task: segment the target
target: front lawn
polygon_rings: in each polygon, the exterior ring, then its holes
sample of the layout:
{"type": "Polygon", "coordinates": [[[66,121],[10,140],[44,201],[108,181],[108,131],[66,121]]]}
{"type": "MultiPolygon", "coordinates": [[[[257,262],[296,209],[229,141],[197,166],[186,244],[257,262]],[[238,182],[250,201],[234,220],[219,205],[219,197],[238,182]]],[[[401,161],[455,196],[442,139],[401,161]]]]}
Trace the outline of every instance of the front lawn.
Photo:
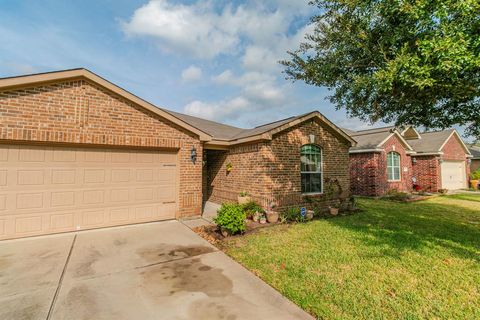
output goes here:
{"type": "Polygon", "coordinates": [[[264,229],[246,236],[233,238],[222,243],[226,252],[304,309],[320,319],[480,319],[480,201],[480,195],[470,195],[459,200],[457,196],[444,196],[414,203],[398,203],[381,200],[360,199],[359,204],[363,211],[355,215],[314,221],[306,224],[282,225],[264,229]]]}

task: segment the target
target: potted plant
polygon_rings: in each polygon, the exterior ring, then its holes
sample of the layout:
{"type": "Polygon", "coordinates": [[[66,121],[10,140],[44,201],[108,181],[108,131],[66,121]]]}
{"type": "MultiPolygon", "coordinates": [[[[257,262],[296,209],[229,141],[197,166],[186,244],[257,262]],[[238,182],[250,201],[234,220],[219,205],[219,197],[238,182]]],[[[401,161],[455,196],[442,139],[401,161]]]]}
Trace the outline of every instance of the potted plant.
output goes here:
{"type": "Polygon", "coordinates": [[[262,213],[259,220],[260,224],[266,224],[267,222],[266,216],[262,213]]]}
{"type": "Polygon", "coordinates": [[[329,203],[329,209],[330,215],[335,216],[337,216],[339,212],[340,204],[337,200],[341,192],[340,191],[340,186],[338,185],[338,181],[329,181],[329,182],[326,187],[325,194],[326,199],[329,203]]]}
{"type": "Polygon", "coordinates": [[[245,204],[249,203],[251,200],[251,198],[246,191],[241,191],[238,197],[238,203],[242,205],[245,204]]]}
{"type": "Polygon", "coordinates": [[[266,212],[266,218],[269,223],[277,223],[279,219],[279,214],[276,210],[275,212],[274,209],[276,206],[276,204],[272,202],[272,203],[269,204],[268,209],[266,212]]]}
{"type": "Polygon", "coordinates": [[[256,211],[253,215],[252,220],[255,222],[259,222],[260,219],[262,215],[262,212],[260,211],[256,211]]]}
{"type": "Polygon", "coordinates": [[[307,210],[305,217],[306,220],[312,220],[314,216],[314,210],[307,210]]]}

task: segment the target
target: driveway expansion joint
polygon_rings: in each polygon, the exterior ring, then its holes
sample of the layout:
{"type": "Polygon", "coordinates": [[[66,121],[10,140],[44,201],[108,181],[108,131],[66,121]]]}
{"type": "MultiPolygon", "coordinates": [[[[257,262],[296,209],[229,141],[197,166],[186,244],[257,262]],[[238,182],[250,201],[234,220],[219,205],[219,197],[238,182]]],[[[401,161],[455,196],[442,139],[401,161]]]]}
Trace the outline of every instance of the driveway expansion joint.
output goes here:
{"type": "Polygon", "coordinates": [[[77,236],[77,234],[75,234],[68,254],[66,259],[65,264],[60,277],[59,280],[57,287],[55,291],[54,296],[47,315],[46,320],[50,319],[53,313],[54,306],[59,294],[60,289],[63,281],[70,258],[72,254],[75,243],[77,236]]]}

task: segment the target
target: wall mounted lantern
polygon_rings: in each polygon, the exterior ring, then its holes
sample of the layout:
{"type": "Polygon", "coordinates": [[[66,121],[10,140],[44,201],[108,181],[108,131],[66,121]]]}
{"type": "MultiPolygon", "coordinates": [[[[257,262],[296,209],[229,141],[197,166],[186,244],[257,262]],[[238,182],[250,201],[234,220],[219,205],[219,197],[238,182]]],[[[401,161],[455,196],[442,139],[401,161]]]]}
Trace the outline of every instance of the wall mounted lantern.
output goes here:
{"type": "Polygon", "coordinates": [[[413,157],[412,159],[412,163],[415,164],[417,163],[417,161],[416,157],[413,157]]]}
{"type": "Polygon", "coordinates": [[[191,150],[190,159],[191,160],[193,164],[195,164],[197,159],[197,151],[195,147],[193,146],[191,150]]]}

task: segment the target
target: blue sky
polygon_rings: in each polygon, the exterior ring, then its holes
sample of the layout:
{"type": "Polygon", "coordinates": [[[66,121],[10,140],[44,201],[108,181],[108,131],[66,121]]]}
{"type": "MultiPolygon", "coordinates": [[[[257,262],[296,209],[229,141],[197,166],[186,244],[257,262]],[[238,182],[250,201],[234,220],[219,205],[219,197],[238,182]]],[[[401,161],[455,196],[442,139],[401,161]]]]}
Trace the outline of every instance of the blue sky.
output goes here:
{"type": "Polygon", "coordinates": [[[367,124],[355,119],[347,118],[344,111],[336,111],[327,99],[328,91],[324,88],[311,87],[299,82],[293,83],[284,79],[278,60],[287,57],[286,50],[295,50],[312,27],[308,25],[309,19],[316,9],[307,5],[307,1],[298,0],[230,1],[123,0],[65,1],[43,0],[0,0],[0,38],[3,44],[0,53],[0,77],[81,67],[85,67],[137,95],[161,107],[242,127],[249,127],[317,109],[340,126],[355,129],[367,128],[367,124]]]}

